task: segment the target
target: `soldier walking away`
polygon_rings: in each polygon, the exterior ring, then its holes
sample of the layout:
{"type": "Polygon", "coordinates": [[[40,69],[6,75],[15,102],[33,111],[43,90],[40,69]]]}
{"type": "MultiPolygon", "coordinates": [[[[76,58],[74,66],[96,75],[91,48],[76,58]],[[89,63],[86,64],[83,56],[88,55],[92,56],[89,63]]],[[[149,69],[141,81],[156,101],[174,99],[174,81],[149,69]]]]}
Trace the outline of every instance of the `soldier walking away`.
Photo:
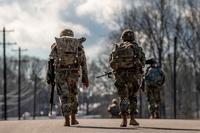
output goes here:
{"type": "Polygon", "coordinates": [[[146,65],[147,64],[151,65],[147,68],[145,76],[145,83],[148,103],[148,107],[150,114],[150,118],[152,119],[156,119],[160,118],[160,92],[165,81],[165,77],[164,73],[158,65],[155,59],[150,59],[146,61],[146,65]]]}
{"type": "Polygon", "coordinates": [[[126,127],[127,125],[127,118],[130,113],[130,125],[134,125],[135,126],[140,124],[135,120],[135,114],[137,113],[136,108],[137,110],[137,96],[136,96],[139,89],[142,81],[143,69],[145,65],[145,55],[141,47],[136,43],[135,36],[133,31],[128,29],[128,30],[123,31],[123,32],[121,36],[121,41],[119,44],[115,44],[114,48],[110,56],[109,62],[112,69],[113,69],[113,73],[115,78],[115,85],[117,89],[119,97],[120,97],[120,111],[122,119],[121,127],[126,127]]]}
{"type": "MultiPolygon", "coordinates": [[[[70,126],[70,115],[71,117],[71,125],[75,125],[80,123],[76,120],[76,115],[78,111],[78,102],[77,98],[78,90],[77,85],[79,77],[81,76],[83,85],[87,88],[89,86],[88,75],[85,52],[82,44],[82,43],[87,39],[83,38],[78,39],[74,37],[74,35],[73,31],[69,29],[65,29],[60,33],[60,37],[55,39],[56,42],[51,46],[50,60],[54,59],[55,77],[55,82],[57,90],[61,104],[61,109],[62,113],[65,118],[65,121],[64,126],[70,126]]],[[[47,81],[49,84],[49,78],[47,75],[47,81]]]]}
{"type": "Polygon", "coordinates": [[[107,111],[108,109],[108,111],[111,115],[112,118],[120,118],[120,111],[119,106],[117,100],[118,99],[113,99],[112,102],[113,103],[109,105],[107,111]]]}

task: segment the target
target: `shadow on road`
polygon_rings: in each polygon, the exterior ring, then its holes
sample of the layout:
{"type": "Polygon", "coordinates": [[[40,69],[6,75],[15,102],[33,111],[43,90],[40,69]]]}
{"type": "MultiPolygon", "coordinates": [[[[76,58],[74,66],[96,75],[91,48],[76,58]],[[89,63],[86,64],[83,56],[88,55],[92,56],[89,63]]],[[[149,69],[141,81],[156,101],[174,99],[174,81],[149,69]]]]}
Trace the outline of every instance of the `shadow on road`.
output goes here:
{"type": "Polygon", "coordinates": [[[180,131],[184,131],[199,132],[200,130],[200,129],[186,129],[172,128],[167,128],[153,127],[143,127],[139,126],[133,127],[123,127],[125,128],[121,127],[107,127],[93,126],[75,126],[73,127],[80,128],[85,128],[100,129],[108,129],[117,130],[115,129],[120,130],[134,130],[143,129],[147,129],[162,130],[167,130],[180,131]]]}
{"type": "Polygon", "coordinates": [[[93,126],[75,126],[78,128],[86,128],[99,129],[110,129],[114,130],[118,129],[119,131],[119,129],[124,130],[136,130],[139,128],[137,127],[131,127],[133,128],[127,127],[107,127],[93,126]]]}
{"type": "Polygon", "coordinates": [[[153,127],[141,127],[139,128],[148,129],[161,130],[168,130],[181,131],[190,131],[199,132],[200,130],[200,129],[187,129],[173,128],[167,128],[153,127]]]}

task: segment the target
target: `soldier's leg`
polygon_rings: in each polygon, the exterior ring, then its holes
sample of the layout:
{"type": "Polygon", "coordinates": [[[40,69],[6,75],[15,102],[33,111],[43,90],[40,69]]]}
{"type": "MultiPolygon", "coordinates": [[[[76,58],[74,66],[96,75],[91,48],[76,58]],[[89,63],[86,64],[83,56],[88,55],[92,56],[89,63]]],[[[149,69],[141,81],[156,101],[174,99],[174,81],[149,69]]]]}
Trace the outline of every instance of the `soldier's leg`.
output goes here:
{"type": "Polygon", "coordinates": [[[77,95],[75,94],[71,94],[71,112],[75,114],[79,113],[78,112],[78,102],[77,95]]]}
{"type": "Polygon", "coordinates": [[[147,93],[148,103],[148,107],[150,115],[150,117],[151,119],[155,117],[155,113],[154,115],[155,111],[155,103],[154,92],[152,88],[148,88],[147,93]]]}
{"type": "Polygon", "coordinates": [[[140,124],[135,120],[135,116],[137,113],[137,96],[136,96],[139,86],[137,82],[135,83],[133,83],[129,85],[129,93],[130,107],[129,105],[130,109],[130,118],[131,116],[130,123],[128,124],[136,126],[140,124]]]}
{"type": "Polygon", "coordinates": [[[160,88],[156,88],[155,91],[154,98],[155,96],[155,118],[160,118],[160,101],[161,103],[160,94],[160,88]]]}
{"type": "Polygon", "coordinates": [[[70,86],[70,94],[71,110],[71,124],[74,125],[79,124],[79,123],[76,118],[76,115],[78,111],[78,100],[77,98],[78,90],[77,86],[78,76],[75,74],[72,75],[72,73],[68,79],[68,82],[70,86]]]}
{"type": "Polygon", "coordinates": [[[56,73],[56,82],[59,92],[60,90],[59,94],[60,92],[59,96],[61,103],[61,107],[62,113],[65,118],[65,121],[64,126],[70,126],[70,121],[69,117],[71,112],[71,106],[70,108],[71,104],[70,105],[71,101],[70,96],[69,86],[67,80],[68,73],[65,71],[61,70],[57,70],[56,73]]]}
{"type": "Polygon", "coordinates": [[[62,92],[59,97],[60,97],[61,103],[61,107],[62,113],[65,118],[65,121],[64,126],[70,126],[70,121],[69,123],[70,119],[69,121],[69,116],[71,112],[70,105],[70,98],[68,88],[66,80],[65,82],[61,82],[57,83],[57,84],[60,90],[61,88],[62,92]]]}
{"type": "Polygon", "coordinates": [[[121,124],[119,125],[122,127],[126,127],[127,125],[128,108],[129,107],[128,92],[127,88],[125,84],[126,83],[122,81],[124,80],[118,79],[116,79],[115,84],[116,87],[118,91],[118,94],[120,98],[120,111],[122,119],[123,119],[121,124]]]}
{"type": "Polygon", "coordinates": [[[130,104],[129,106],[130,110],[130,114],[133,114],[134,115],[138,113],[137,110],[137,96],[129,96],[130,104]]]}
{"type": "Polygon", "coordinates": [[[74,125],[79,124],[79,123],[76,118],[76,115],[78,111],[78,103],[77,94],[72,92],[71,97],[71,109],[72,113],[71,118],[71,124],[74,125]]]}

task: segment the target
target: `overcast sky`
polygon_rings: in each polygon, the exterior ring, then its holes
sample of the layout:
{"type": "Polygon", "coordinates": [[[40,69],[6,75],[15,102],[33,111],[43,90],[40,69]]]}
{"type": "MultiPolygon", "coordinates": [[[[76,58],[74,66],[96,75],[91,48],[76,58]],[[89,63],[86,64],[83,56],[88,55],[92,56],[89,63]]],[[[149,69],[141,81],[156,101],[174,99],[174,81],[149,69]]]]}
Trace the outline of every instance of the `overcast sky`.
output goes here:
{"type": "MultiPolygon", "coordinates": [[[[120,10],[124,5],[128,6],[128,0],[56,0],[58,1],[52,0],[0,0],[0,26],[1,30],[5,25],[7,29],[14,29],[15,31],[7,34],[7,41],[12,42],[17,42],[17,46],[8,46],[7,53],[9,54],[13,53],[9,50],[16,48],[20,46],[29,50],[23,54],[39,57],[47,60],[50,50],[50,46],[54,41],[54,37],[58,36],[61,30],[65,28],[70,28],[75,31],[75,36],[79,37],[84,36],[87,38],[87,42],[84,44],[87,55],[89,58],[93,58],[100,52],[105,42],[103,41],[107,38],[109,31],[116,30],[120,27],[113,21],[116,14],[120,12],[120,10]]],[[[2,34],[0,38],[2,41],[2,34]]],[[[2,48],[0,48],[1,52],[2,54],[2,48]]]]}

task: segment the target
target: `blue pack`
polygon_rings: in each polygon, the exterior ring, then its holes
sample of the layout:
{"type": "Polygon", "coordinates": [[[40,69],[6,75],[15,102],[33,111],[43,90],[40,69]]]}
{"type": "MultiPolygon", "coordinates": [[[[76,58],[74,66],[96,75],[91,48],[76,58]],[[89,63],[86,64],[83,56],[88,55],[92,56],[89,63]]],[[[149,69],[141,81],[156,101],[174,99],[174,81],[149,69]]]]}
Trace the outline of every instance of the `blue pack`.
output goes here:
{"type": "Polygon", "coordinates": [[[145,80],[147,87],[160,87],[164,84],[165,80],[165,76],[163,72],[160,67],[150,67],[147,72],[145,76],[145,80]]]}

